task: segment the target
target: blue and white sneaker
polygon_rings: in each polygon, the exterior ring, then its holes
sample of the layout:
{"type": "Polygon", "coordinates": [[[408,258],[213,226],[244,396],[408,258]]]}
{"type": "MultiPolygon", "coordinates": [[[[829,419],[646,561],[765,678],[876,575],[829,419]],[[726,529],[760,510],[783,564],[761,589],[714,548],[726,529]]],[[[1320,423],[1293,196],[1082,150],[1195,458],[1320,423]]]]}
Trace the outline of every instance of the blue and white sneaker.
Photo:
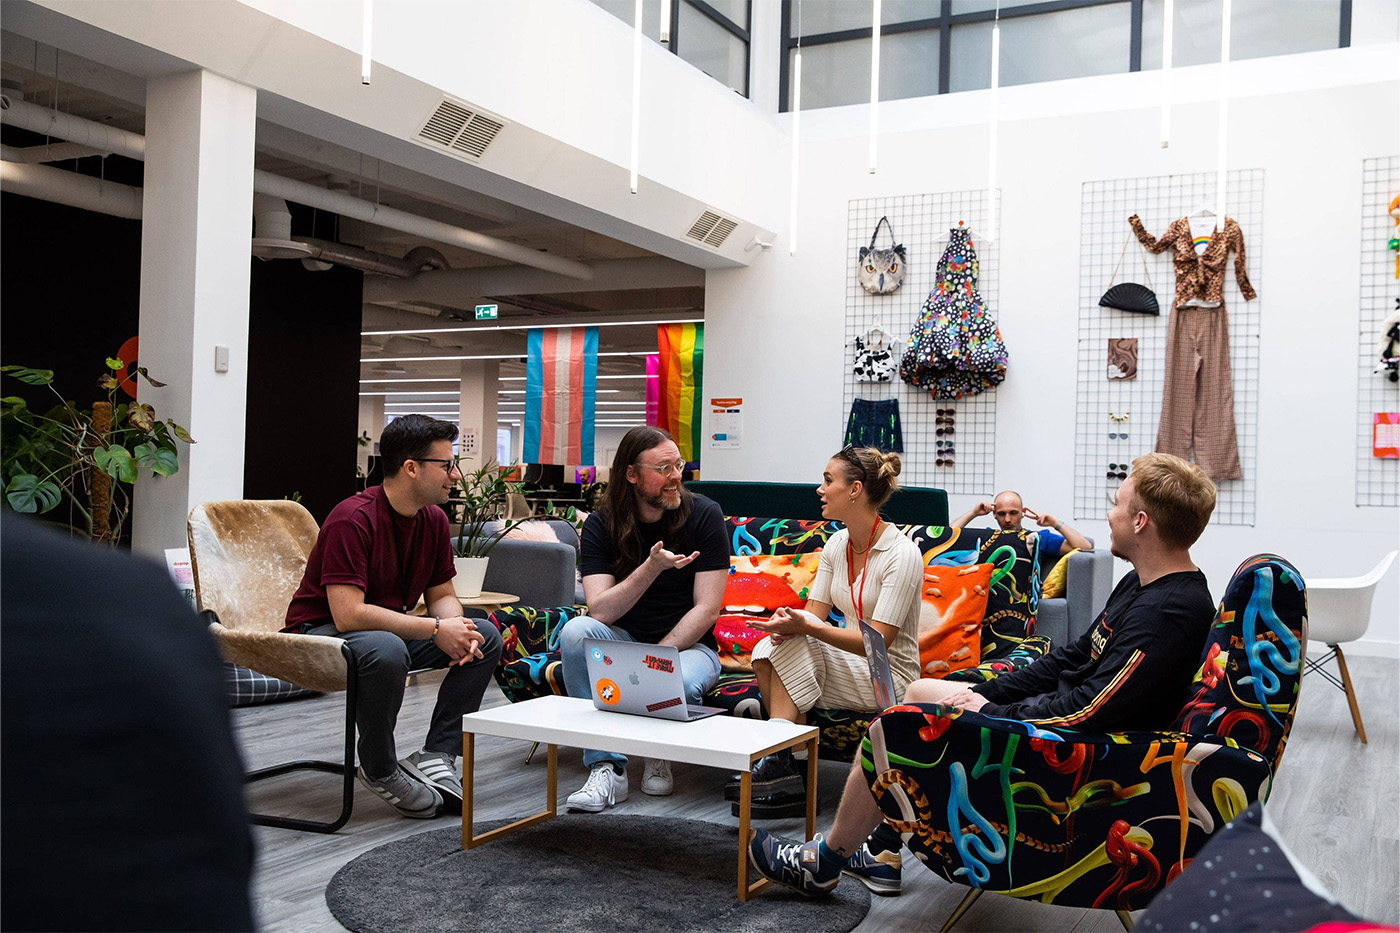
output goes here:
{"type": "Polygon", "coordinates": [[[756,828],[751,834],[749,845],[749,859],[754,868],[765,878],[788,887],[808,897],[828,895],[840,881],[840,870],[823,868],[818,849],[822,836],[806,842],[797,842],[756,828]]]}
{"type": "Polygon", "coordinates": [[[851,858],[849,863],[842,873],[858,880],[874,894],[882,896],[899,896],[901,892],[901,880],[902,858],[900,851],[883,851],[877,854],[872,852],[868,843],[864,843],[851,858]]]}

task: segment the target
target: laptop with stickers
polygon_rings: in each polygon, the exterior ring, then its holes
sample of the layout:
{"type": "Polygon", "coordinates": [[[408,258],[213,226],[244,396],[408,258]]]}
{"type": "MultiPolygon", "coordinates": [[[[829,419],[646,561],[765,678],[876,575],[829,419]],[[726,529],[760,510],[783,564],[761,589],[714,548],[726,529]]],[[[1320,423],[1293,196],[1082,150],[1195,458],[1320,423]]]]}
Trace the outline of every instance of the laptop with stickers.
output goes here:
{"type": "Polygon", "coordinates": [[[680,667],[679,652],[675,647],[612,640],[586,639],[583,644],[594,706],[599,710],[626,713],[676,721],[692,721],[723,713],[723,709],[687,704],[680,667]]]}
{"type": "Polygon", "coordinates": [[[859,623],[866,656],[871,683],[881,710],[888,709],[901,701],[896,695],[885,641],[883,636],[867,622],[860,619],[859,623]]]}

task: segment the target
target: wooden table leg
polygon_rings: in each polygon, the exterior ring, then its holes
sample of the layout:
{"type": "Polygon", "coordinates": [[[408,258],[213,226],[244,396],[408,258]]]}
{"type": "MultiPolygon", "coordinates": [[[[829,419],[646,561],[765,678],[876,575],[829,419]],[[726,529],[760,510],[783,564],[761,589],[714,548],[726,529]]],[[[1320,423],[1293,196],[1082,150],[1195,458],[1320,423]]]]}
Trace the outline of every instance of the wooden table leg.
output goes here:
{"type": "Polygon", "coordinates": [[[749,768],[745,769],[741,775],[739,826],[738,877],[737,898],[742,902],[748,901],[752,895],[760,893],[768,888],[773,883],[764,877],[750,885],[748,881],[748,850],[750,833],[752,782],[752,760],[749,768]]]}
{"type": "Polygon", "coordinates": [[[474,735],[464,731],[463,746],[463,766],[462,849],[471,849],[503,836],[511,834],[532,825],[553,819],[557,814],[557,745],[548,745],[547,798],[545,809],[535,814],[478,835],[474,833],[473,815],[474,783],[473,767],[474,735]]]}
{"type": "Polygon", "coordinates": [[[806,742],[808,753],[807,776],[806,813],[806,836],[808,840],[815,838],[816,813],[817,809],[818,753],[818,737],[813,737],[806,742]]]}

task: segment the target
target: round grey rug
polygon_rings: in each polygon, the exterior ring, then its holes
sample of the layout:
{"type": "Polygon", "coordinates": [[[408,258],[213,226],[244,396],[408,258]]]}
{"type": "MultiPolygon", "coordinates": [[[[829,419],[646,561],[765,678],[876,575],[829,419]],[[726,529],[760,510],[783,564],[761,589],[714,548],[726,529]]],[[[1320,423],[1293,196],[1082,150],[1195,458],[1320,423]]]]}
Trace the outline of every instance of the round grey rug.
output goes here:
{"type": "MultiPolygon", "coordinates": [[[[657,933],[664,931],[711,931],[741,933],[784,929],[815,933],[850,931],[867,915],[871,897],[864,885],[847,878],[829,898],[809,899],[778,885],[744,903],[737,901],[737,827],[692,820],[620,815],[562,814],[556,818],[468,851],[461,850],[460,826],[431,831],[382,845],[346,864],[331,880],[326,891],[327,906],[342,925],[358,933],[505,929],[657,933]]],[[[495,828],[506,820],[477,828],[495,828]]]]}

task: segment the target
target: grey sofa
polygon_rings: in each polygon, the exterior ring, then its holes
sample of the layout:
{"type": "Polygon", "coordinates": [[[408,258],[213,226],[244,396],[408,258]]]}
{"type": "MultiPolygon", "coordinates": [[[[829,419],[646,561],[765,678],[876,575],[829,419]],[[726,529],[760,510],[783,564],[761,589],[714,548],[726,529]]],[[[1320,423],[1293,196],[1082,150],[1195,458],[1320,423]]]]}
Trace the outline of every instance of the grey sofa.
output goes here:
{"type": "MultiPolygon", "coordinates": [[[[1065,597],[1040,600],[1037,611],[1036,634],[1048,636],[1055,648],[1070,643],[1089,630],[1106,603],[1113,586],[1113,559],[1107,548],[1096,547],[1094,551],[1073,553],[1068,559],[1065,597]]],[[[1041,563],[1043,577],[1059,558],[1044,558],[1041,563]]]]}
{"type": "MultiPolygon", "coordinates": [[[[577,584],[576,570],[578,563],[579,537],[570,523],[555,519],[538,519],[549,525],[557,540],[541,541],[504,538],[497,542],[490,552],[483,590],[510,593],[519,597],[518,607],[550,608],[582,603],[581,587],[577,584]]],[[[488,523],[488,531],[499,527],[499,523],[488,523]]]]}

